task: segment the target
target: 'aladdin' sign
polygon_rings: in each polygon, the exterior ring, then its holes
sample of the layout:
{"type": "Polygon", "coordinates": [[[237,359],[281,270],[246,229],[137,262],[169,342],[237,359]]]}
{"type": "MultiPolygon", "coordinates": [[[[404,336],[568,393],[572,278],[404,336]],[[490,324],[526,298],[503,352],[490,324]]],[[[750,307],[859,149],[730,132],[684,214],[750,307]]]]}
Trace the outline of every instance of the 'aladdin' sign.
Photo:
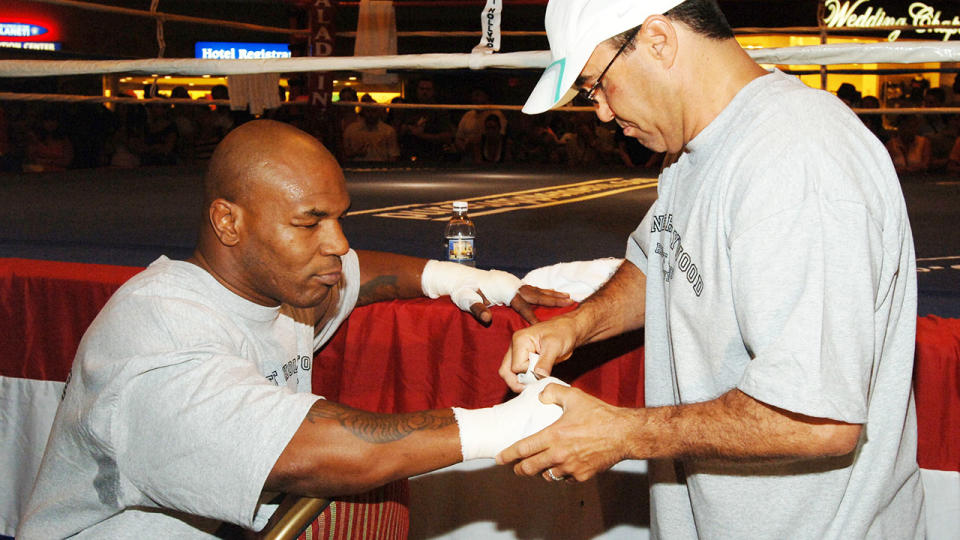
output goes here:
{"type": "MultiPolygon", "coordinates": [[[[943,16],[942,12],[922,2],[912,2],[908,7],[906,16],[888,14],[884,8],[867,5],[871,0],[826,0],[825,5],[828,14],[824,17],[824,23],[829,27],[861,28],[868,30],[874,27],[888,26],[923,25],[942,25],[947,24],[960,25],[960,17],[955,15],[951,18],[943,16]]],[[[914,31],[920,34],[930,33],[941,34],[943,41],[947,41],[960,33],[960,28],[938,28],[936,29],[918,29],[914,31]]],[[[888,36],[888,41],[895,41],[901,36],[902,30],[894,30],[888,36]]]]}

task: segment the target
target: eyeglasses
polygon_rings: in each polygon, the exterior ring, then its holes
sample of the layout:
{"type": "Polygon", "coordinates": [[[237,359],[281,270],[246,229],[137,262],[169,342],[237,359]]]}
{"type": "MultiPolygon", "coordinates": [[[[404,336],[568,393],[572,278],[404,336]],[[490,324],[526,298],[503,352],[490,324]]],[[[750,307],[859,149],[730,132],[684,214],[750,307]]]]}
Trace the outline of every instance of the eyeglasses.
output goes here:
{"type": "Polygon", "coordinates": [[[585,99],[594,105],[598,104],[596,97],[596,92],[602,88],[602,81],[605,75],[615,61],[638,34],[640,28],[638,25],[626,38],[624,42],[607,65],[600,74],[592,86],[587,90],[579,89],[578,94],[585,99]]]}

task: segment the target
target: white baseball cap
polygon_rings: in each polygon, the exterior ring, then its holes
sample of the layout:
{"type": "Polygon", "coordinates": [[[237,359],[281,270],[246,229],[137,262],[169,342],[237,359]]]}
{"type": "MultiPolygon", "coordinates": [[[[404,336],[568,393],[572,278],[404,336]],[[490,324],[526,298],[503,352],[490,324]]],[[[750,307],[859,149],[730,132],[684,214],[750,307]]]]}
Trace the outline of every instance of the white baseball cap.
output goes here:
{"type": "Polygon", "coordinates": [[[522,110],[526,114],[537,114],[569,102],[576,94],[573,85],[597,45],[610,38],[641,24],[651,15],[665,13],[684,0],[550,0],[546,9],[545,25],[553,62],[546,68],[522,110]]]}

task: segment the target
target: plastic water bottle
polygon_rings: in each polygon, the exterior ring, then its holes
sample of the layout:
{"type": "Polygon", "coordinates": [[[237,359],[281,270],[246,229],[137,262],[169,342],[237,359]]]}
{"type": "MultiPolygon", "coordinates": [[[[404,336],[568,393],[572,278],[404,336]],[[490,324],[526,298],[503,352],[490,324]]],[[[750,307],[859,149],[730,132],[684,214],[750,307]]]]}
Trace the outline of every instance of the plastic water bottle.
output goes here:
{"type": "Polygon", "coordinates": [[[474,224],[467,215],[468,203],[464,201],[456,201],[452,203],[453,213],[445,229],[445,233],[447,260],[470,266],[475,266],[476,248],[475,249],[476,229],[474,224]]]}

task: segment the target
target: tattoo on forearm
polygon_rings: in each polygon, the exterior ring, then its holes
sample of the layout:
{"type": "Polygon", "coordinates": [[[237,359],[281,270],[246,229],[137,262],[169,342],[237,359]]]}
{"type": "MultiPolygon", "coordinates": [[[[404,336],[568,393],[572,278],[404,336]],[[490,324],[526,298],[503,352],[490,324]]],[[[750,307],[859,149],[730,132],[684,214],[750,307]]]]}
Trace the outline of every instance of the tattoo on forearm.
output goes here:
{"type": "Polygon", "coordinates": [[[399,296],[397,284],[398,282],[398,276],[392,275],[384,275],[376,278],[368,282],[361,285],[358,295],[358,305],[365,305],[379,301],[398,298],[399,296]]]}
{"type": "Polygon", "coordinates": [[[319,420],[330,419],[334,420],[358,438],[368,442],[376,444],[393,442],[404,438],[417,431],[439,430],[456,423],[451,411],[425,411],[412,413],[392,414],[375,413],[359,410],[324,400],[319,400],[310,408],[306,419],[312,423],[319,420]]]}

